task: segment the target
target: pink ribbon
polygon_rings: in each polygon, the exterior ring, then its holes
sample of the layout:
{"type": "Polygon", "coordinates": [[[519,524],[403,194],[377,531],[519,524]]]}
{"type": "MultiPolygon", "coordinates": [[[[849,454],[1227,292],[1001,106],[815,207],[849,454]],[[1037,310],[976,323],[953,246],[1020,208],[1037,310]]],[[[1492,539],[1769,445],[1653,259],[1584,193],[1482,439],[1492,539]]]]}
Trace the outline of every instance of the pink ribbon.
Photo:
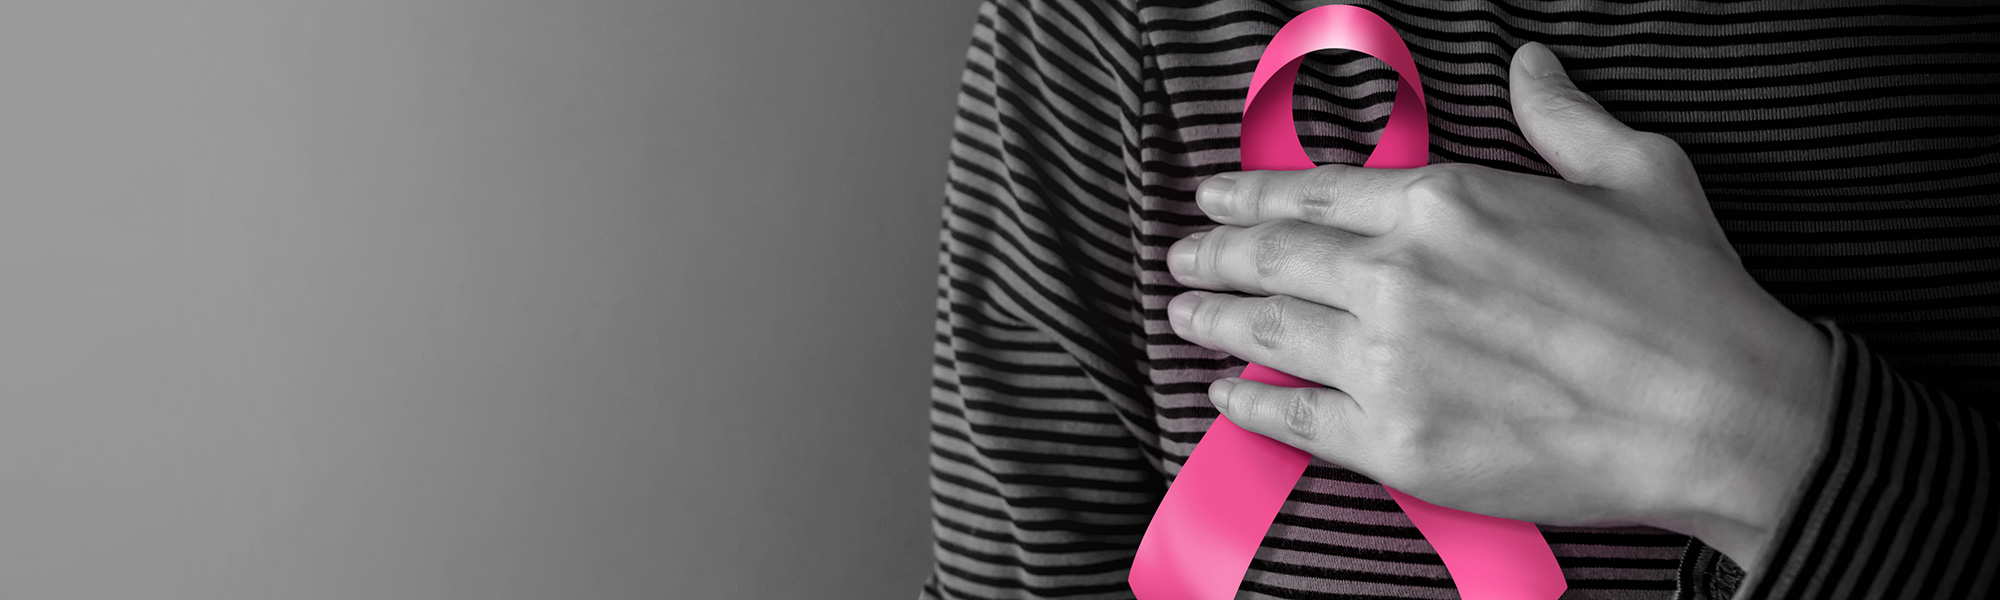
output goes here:
{"type": "MultiPolygon", "coordinates": [[[[1312,457],[1308,453],[1243,429],[1219,416],[1194,450],[1160,504],[1141,541],[1128,580],[1139,600],[1220,600],[1233,598],[1267,531],[1312,457]]],[[[1292,113],[1292,88],[1302,59],[1311,52],[1330,49],[1352,49],[1384,61],[1400,75],[1392,111],[1380,140],[1364,166],[1372,168],[1415,168],[1428,163],[1428,126],[1421,82],[1410,52],[1391,25],[1374,13],[1356,6],[1334,5],[1307,10],[1286,24],[1271,40],[1256,67],[1246,100],[1242,131],[1242,162],[1245,170],[1302,170],[1316,167],[1298,141],[1292,113]]],[[[1567,589],[1560,567],[1535,525],[1436,506],[1389,488],[1389,493],[1439,555],[1465,600],[1554,600],[1567,589]]],[[[1315,383],[1252,363],[1242,372],[1242,378],[1286,387],[1319,387],[1315,383]]]]}

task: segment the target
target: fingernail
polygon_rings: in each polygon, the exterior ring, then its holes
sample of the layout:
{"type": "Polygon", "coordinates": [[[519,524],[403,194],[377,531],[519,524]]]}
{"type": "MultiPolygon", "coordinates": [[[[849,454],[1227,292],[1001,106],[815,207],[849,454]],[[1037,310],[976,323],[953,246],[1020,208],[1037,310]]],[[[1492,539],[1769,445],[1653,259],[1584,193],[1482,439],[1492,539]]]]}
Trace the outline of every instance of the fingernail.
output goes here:
{"type": "Polygon", "coordinates": [[[1176,330],[1186,330],[1196,305],[1201,301],[1200,292],[1187,292],[1177,296],[1170,300],[1167,311],[1170,323],[1176,330]]]}
{"type": "Polygon", "coordinates": [[[1521,47],[1517,52],[1521,54],[1524,69],[1530,76],[1538,79],[1553,75],[1566,75],[1563,67],[1559,60],[1546,45],[1535,41],[1521,47]]]}
{"type": "Polygon", "coordinates": [[[1212,403],[1219,410],[1226,410],[1232,389],[1236,386],[1238,381],[1234,378],[1223,378],[1212,383],[1209,389],[1209,397],[1212,403]]]}
{"type": "Polygon", "coordinates": [[[1175,275],[1177,279],[1191,273],[1195,264],[1196,248],[1200,239],[1206,235],[1207,231],[1200,231],[1187,236],[1170,247],[1167,257],[1167,261],[1171,272],[1175,275]]]}
{"type": "Polygon", "coordinates": [[[1202,182],[1198,187],[1196,195],[1196,201],[1199,208],[1205,213],[1211,216],[1225,216],[1231,203],[1230,193],[1236,185],[1236,173],[1222,173],[1210,177],[1202,182]]]}

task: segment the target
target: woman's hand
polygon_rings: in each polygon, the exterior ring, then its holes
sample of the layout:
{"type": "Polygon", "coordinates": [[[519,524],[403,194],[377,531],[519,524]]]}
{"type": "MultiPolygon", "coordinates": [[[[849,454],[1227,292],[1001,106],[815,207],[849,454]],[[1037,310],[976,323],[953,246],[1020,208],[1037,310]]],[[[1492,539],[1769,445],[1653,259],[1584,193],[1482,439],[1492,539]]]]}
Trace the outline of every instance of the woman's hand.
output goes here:
{"type": "Polygon", "coordinates": [[[1400,170],[1331,166],[1292,172],[1258,171],[1217,175],[1201,185],[1197,202],[1220,226],[1176,243],[1167,260],[1175,277],[1192,288],[1242,291],[1251,297],[1189,291],[1169,303],[1170,323],[1184,339],[1331,387],[1294,389],[1230,378],[1210,388],[1217,407],[1239,425],[1302,449],[1429,502],[1474,512],[1551,524],[1645,524],[1697,536],[1754,572],[1820,448],[1831,403],[1830,343],[1820,331],[1769,296],[1750,278],[1722,234],[1686,155],[1669,138],[1628,129],[1577,89],[1545,47],[1533,43],[1517,53],[1510,74],[1513,111],[1527,139],[1564,179],[1522,175],[1458,163],[1400,170]]]}

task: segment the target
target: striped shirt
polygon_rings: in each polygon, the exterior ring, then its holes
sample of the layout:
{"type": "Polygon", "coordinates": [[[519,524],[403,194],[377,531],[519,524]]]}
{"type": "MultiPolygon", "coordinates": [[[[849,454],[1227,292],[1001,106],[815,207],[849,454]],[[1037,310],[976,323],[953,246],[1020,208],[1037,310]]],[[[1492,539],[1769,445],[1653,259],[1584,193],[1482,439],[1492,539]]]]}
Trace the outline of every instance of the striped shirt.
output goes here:
{"type": "MultiPolygon", "coordinates": [[[[1506,74],[1515,49],[1532,40],[1550,45],[1583,90],[1630,126],[1671,136],[1690,154],[1714,211],[1749,272],[1775,297],[1834,334],[1840,387],[1826,443],[1772,547],[1766,571],[1745,585],[1733,562],[1688,536],[1650,528],[1542,527],[1577,598],[1984,598],[1996,593],[2000,390],[2000,5],[1984,3],[1647,1],[1605,2],[1363,1],[1403,34],[1423,75],[1432,134],[1430,159],[1554,176],[1512,122],[1506,74]]],[[[1241,101],[1263,46],[1289,18],[1324,1],[987,0],[980,6],[961,82],[943,210],[931,428],[934,567],[920,594],[926,598],[1123,598],[1134,550],[1164,490],[1217,414],[1205,395],[1209,381],[1240,373],[1245,361],[1180,340],[1166,323],[1165,303],[1182,290],[1163,263],[1169,244],[1214,225],[1193,204],[1195,186],[1214,173],[1238,170],[1241,101]]],[[[1442,562],[1378,484],[1338,466],[1315,460],[1276,520],[1242,583],[1245,598],[1457,598],[1442,562]]],[[[1360,164],[1386,121],[1397,80],[1384,64],[1351,52],[1320,52],[1302,67],[1295,97],[1301,140],[1315,162],[1360,164]]]]}

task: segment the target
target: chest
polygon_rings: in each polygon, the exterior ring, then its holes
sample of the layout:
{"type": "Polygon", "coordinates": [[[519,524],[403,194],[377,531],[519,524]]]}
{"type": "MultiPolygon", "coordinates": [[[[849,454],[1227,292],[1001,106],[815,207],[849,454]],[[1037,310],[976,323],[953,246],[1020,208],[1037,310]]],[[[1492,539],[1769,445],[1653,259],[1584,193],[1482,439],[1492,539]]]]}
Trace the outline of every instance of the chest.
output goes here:
{"type": "MultiPolygon", "coordinates": [[[[1422,73],[1430,109],[1432,162],[1472,163],[1528,173],[1553,174],[1520,134],[1509,108],[1507,74],[1514,49],[1531,40],[1551,45],[1580,87],[1633,128],[1669,135],[1690,154],[1716,215],[1750,272],[1768,291],[1803,315],[1836,318],[1921,377],[1943,380],[1966,391],[2000,391],[2000,381],[1986,381],[2000,364],[2000,8],[1977,5],[1794,2],[1593,4],[1586,13],[1565,2],[1361,2],[1399,28],[1422,73]]],[[[1191,216],[1141,225],[1153,239],[1170,242],[1201,221],[1190,192],[1208,174],[1239,169],[1237,146],[1243,93],[1264,43],[1291,15],[1324,2],[1236,2],[1141,9],[1141,25],[1157,66],[1143,121],[1144,205],[1154,214],[1191,216]]],[[[1301,142],[1315,162],[1357,164],[1365,159],[1388,116],[1396,75],[1380,62],[1353,52],[1321,52],[1302,66],[1294,101],[1301,142]]]]}

